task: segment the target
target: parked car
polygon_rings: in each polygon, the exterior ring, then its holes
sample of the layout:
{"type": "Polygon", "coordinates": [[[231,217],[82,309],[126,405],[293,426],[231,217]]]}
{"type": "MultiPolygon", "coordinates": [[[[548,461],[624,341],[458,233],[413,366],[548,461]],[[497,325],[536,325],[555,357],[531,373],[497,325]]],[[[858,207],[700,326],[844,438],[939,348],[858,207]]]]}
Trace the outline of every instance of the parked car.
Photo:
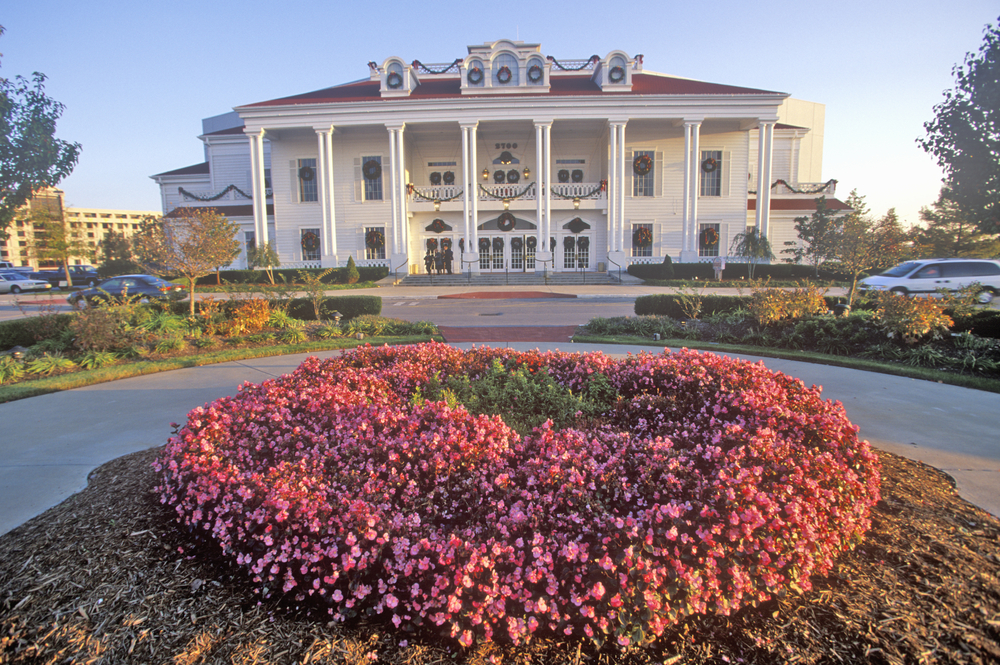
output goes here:
{"type": "MultiPolygon", "coordinates": [[[[93,266],[87,265],[71,265],[69,268],[69,273],[72,278],[74,287],[91,287],[96,285],[100,280],[97,271],[93,266]]],[[[48,281],[54,288],[58,288],[64,283],[68,283],[65,270],[61,267],[54,269],[39,270],[31,274],[32,278],[48,281]]]]}
{"type": "Polygon", "coordinates": [[[135,298],[142,302],[148,302],[152,300],[182,300],[186,294],[184,289],[155,276],[140,274],[133,274],[114,277],[103,281],[93,287],[76,291],[67,297],[67,301],[70,305],[78,306],[84,303],[91,304],[112,299],[135,298]]]}
{"type": "Polygon", "coordinates": [[[38,280],[30,278],[21,273],[10,270],[6,270],[0,273],[0,293],[8,293],[17,294],[26,291],[46,291],[52,288],[51,284],[43,280],[38,280]]]}
{"type": "Polygon", "coordinates": [[[981,304],[989,303],[996,295],[1000,294],[1000,261],[984,259],[924,259],[904,262],[878,275],[863,279],[860,283],[861,290],[884,290],[904,294],[934,294],[939,288],[954,291],[977,283],[981,287],[976,297],[981,304]]]}

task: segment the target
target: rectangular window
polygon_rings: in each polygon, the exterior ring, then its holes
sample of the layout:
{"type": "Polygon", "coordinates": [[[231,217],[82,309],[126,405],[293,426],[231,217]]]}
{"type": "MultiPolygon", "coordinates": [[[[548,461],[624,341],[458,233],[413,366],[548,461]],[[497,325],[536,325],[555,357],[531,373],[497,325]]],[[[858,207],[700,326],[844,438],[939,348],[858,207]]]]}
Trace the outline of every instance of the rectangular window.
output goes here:
{"type": "Polygon", "coordinates": [[[300,243],[302,250],[302,261],[316,261],[320,260],[321,253],[320,228],[305,228],[300,230],[300,243]]]}
{"type": "Polygon", "coordinates": [[[632,251],[631,256],[636,257],[652,257],[653,236],[651,223],[632,224],[632,251]]]}
{"type": "Polygon", "coordinates": [[[722,178],[723,162],[721,150],[707,150],[701,152],[701,160],[699,165],[700,181],[700,196],[707,197],[709,196],[718,197],[722,196],[722,178]]]}
{"type": "Polygon", "coordinates": [[[564,266],[565,269],[576,269],[576,239],[568,235],[564,240],[563,244],[564,266]]]}
{"type": "Polygon", "coordinates": [[[385,240],[386,236],[384,227],[365,227],[365,258],[368,260],[383,260],[386,258],[385,245],[385,240]]]}
{"type": "Polygon", "coordinates": [[[297,174],[299,185],[299,202],[314,202],[318,201],[316,159],[312,158],[298,159],[298,169],[297,174]]]}
{"type": "Polygon", "coordinates": [[[653,197],[655,194],[655,151],[634,151],[632,164],[633,192],[633,197],[653,197]]]}
{"type": "Polygon", "coordinates": [[[256,248],[255,237],[255,231],[245,231],[244,234],[244,242],[246,251],[248,254],[256,248]]]}
{"type": "Polygon", "coordinates": [[[715,223],[709,224],[701,224],[698,239],[699,257],[715,257],[720,255],[721,238],[720,231],[720,224],[715,223]]]}
{"type": "Polygon", "coordinates": [[[383,198],[382,175],[382,160],[381,156],[361,156],[361,167],[363,182],[363,187],[364,201],[377,200],[381,201],[383,198]]]}

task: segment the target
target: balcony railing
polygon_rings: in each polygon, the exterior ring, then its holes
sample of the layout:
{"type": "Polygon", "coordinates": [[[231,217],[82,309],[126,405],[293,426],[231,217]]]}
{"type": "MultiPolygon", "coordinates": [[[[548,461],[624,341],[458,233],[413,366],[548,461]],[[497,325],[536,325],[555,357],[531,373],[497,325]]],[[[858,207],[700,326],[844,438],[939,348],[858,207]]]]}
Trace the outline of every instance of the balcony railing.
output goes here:
{"type": "MultiPolygon", "coordinates": [[[[475,184],[479,201],[535,201],[538,196],[538,187],[536,182],[524,184],[475,184]]],[[[552,199],[557,202],[561,200],[603,200],[607,197],[604,183],[560,183],[552,185],[552,199]]],[[[410,200],[416,203],[424,202],[429,203],[461,202],[463,191],[458,185],[448,185],[446,186],[412,186],[410,190],[410,200]]]]}

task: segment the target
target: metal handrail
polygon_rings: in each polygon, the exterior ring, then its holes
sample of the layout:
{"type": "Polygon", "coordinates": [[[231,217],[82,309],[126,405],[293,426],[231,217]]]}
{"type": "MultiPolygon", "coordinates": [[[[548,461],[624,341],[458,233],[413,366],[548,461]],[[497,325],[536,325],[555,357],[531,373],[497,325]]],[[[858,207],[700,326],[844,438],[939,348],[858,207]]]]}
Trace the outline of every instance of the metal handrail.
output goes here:
{"type": "Polygon", "coordinates": [[[393,270],[394,278],[395,281],[398,281],[398,269],[403,266],[408,265],[409,261],[408,256],[407,259],[393,270]]]}
{"type": "Polygon", "coordinates": [[[622,283],[621,278],[621,272],[622,266],[613,260],[608,256],[606,258],[609,263],[612,263],[618,267],[618,283],[620,284],[622,283]]]}

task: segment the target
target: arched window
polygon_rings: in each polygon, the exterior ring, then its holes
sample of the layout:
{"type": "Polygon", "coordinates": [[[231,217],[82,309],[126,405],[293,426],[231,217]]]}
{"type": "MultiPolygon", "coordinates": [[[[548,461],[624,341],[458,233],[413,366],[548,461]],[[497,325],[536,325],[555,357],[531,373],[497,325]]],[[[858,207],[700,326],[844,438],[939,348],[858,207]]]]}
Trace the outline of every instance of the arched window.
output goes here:
{"type": "Polygon", "coordinates": [[[528,61],[527,76],[527,83],[530,85],[544,85],[544,64],[541,59],[533,58],[528,61]]]}
{"type": "Polygon", "coordinates": [[[387,87],[392,90],[398,90],[404,88],[403,66],[397,62],[392,62],[387,66],[386,83],[387,87]]]}
{"type": "Polygon", "coordinates": [[[492,72],[493,80],[493,86],[498,87],[511,87],[519,85],[519,64],[516,58],[510,54],[501,54],[492,62],[493,68],[492,72]]]}
{"type": "Polygon", "coordinates": [[[609,64],[608,77],[608,81],[613,84],[624,84],[627,79],[627,64],[624,58],[621,56],[616,55],[611,58],[609,64]]]}
{"type": "Polygon", "coordinates": [[[469,64],[466,75],[467,79],[467,84],[472,87],[483,87],[485,84],[485,68],[483,62],[480,60],[472,60],[469,64]]]}

